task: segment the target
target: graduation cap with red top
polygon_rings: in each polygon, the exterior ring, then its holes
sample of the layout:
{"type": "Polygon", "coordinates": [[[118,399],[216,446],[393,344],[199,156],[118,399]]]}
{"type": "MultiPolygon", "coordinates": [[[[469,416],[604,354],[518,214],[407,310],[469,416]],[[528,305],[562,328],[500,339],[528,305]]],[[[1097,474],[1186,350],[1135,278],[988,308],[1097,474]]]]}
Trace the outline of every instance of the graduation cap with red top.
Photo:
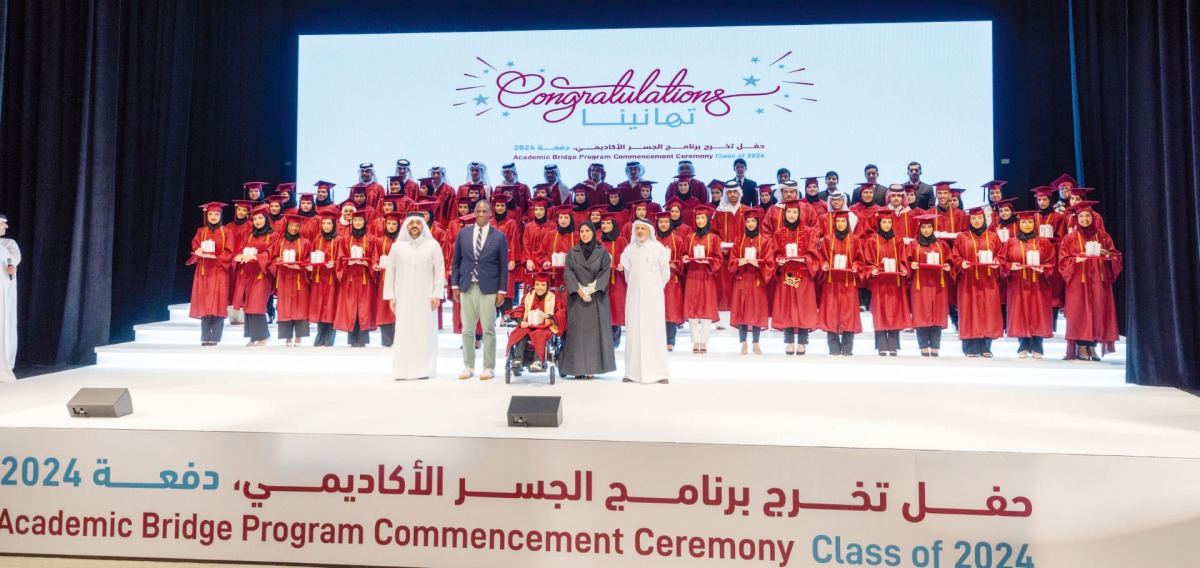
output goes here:
{"type": "Polygon", "coordinates": [[[1028,211],[1021,211],[1016,214],[1019,220],[1037,220],[1040,211],[1033,210],[1028,211]]]}
{"type": "Polygon", "coordinates": [[[790,199],[782,202],[783,209],[801,209],[803,206],[804,200],[800,199],[790,199]]]}
{"type": "Polygon", "coordinates": [[[284,216],[288,224],[294,223],[302,225],[308,218],[298,214],[288,214],[284,216]]]}
{"type": "Polygon", "coordinates": [[[540,206],[541,207],[545,207],[550,204],[550,200],[545,197],[538,197],[531,200],[532,206],[536,207],[540,206]]]}
{"type": "Polygon", "coordinates": [[[362,210],[356,210],[352,215],[353,218],[361,218],[366,219],[367,217],[368,212],[364,209],[362,210]]]}
{"type": "Polygon", "coordinates": [[[281,183],[276,186],[275,193],[279,194],[282,193],[290,193],[294,192],[296,184],[295,182],[290,182],[286,183],[281,183]]]}
{"type": "Polygon", "coordinates": [[[327,206],[319,210],[317,214],[319,218],[326,219],[331,219],[336,220],[340,215],[340,211],[336,208],[332,206],[327,206]]]}
{"type": "Polygon", "coordinates": [[[339,210],[343,210],[349,207],[356,210],[358,209],[358,205],[351,200],[348,199],[337,205],[339,210]]]}
{"type": "Polygon", "coordinates": [[[287,202],[289,199],[281,195],[273,195],[266,198],[267,203],[276,203],[281,205],[287,202]]]}
{"type": "Polygon", "coordinates": [[[437,204],[436,200],[424,200],[416,202],[417,210],[431,212],[436,208],[437,204]]]}
{"type": "Polygon", "coordinates": [[[657,220],[671,220],[670,212],[664,211],[656,214],[654,217],[657,220]]]}
{"type": "Polygon", "coordinates": [[[199,207],[206,212],[216,212],[220,213],[227,204],[218,202],[212,202],[199,206],[199,207]]]}
{"type": "Polygon", "coordinates": [[[392,205],[394,210],[398,210],[403,199],[403,196],[395,195],[387,195],[382,198],[382,203],[388,203],[392,205]]]}
{"type": "Polygon", "coordinates": [[[765,193],[770,193],[774,185],[769,183],[758,184],[758,190],[760,194],[765,193]]]}
{"type": "Polygon", "coordinates": [[[298,202],[306,202],[315,203],[315,193],[299,193],[298,196],[298,202]]]}
{"type": "Polygon", "coordinates": [[[270,182],[253,181],[251,182],[246,182],[242,184],[245,189],[256,188],[260,189],[265,186],[270,184],[268,183],[270,182]]]}
{"type": "Polygon", "coordinates": [[[1095,188],[1081,187],[1073,187],[1067,191],[1068,197],[1078,197],[1081,199],[1086,199],[1088,192],[1094,191],[1095,188]]]}
{"type": "Polygon", "coordinates": [[[967,212],[969,216],[984,215],[988,207],[983,205],[969,208],[967,212]]]}
{"type": "Polygon", "coordinates": [[[593,213],[602,213],[607,212],[607,206],[603,205],[598,205],[588,208],[589,215],[593,213]]]}
{"type": "Polygon", "coordinates": [[[351,195],[359,194],[366,195],[366,190],[367,184],[361,183],[361,182],[351,186],[350,191],[351,195]]]}
{"type": "Polygon", "coordinates": [[[1030,189],[1031,194],[1032,193],[1037,197],[1052,197],[1054,192],[1054,188],[1050,186],[1041,186],[1030,189]]]}
{"type": "Polygon", "coordinates": [[[822,176],[810,176],[804,178],[805,182],[805,186],[812,185],[819,185],[822,176]]]}
{"type": "Polygon", "coordinates": [[[831,217],[835,219],[838,218],[846,218],[848,219],[851,214],[850,210],[843,209],[841,210],[836,210],[830,212],[831,217]]]}
{"type": "Polygon", "coordinates": [[[912,218],[918,221],[918,225],[933,225],[938,218],[938,215],[934,214],[923,214],[912,217],[912,218]]]}
{"type": "Polygon", "coordinates": [[[647,207],[647,205],[653,201],[649,199],[638,199],[629,203],[630,210],[636,209],[637,206],[647,207]]]}
{"type": "Polygon", "coordinates": [[[256,201],[248,200],[234,200],[233,203],[236,208],[243,208],[249,210],[254,207],[257,203],[256,201]]]}
{"type": "Polygon", "coordinates": [[[723,189],[725,186],[725,180],[713,179],[707,184],[707,188],[712,189],[723,189]]]}
{"type": "Polygon", "coordinates": [[[335,183],[322,180],[315,182],[314,187],[323,188],[329,189],[336,186],[336,183],[335,183]]]}
{"type": "Polygon", "coordinates": [[[991,204],[998,210],[1004,208],[1010,209],[1010,210],[1014,209],[1013,204],[1017,198],[1012,198],[1004,199],[991,204]]]}
{"type": "Polygon", "coordinates": [[[683,200],[682,200],[677,197],[673,197],[665,203],[665,208],[668,212],[673,207],[679,207],[681,211],[685,208],[685,204],[683,200]]]}
{"type": "Polygon", "coordinates": [[[531,276],[533,282],[541,282],[550,283],[553,279],[553,273],[540,271],[538,272],[534,272],[531,276]]]}
{"type": "Polygon", "coordinates": [[[952,196],[961,196],[961,195],[965,190],[961,188],[952,188],[954,187],[948,189],[952,196]]]}
{"type": "Polygon", "coordinates": [[[496,205],[503,205],[507,206],[510,202],[510,197],[505,194],[494,195],[491,200],[492,203],[496,205]]]}
{"type": "Polygon", "coordinates": [[[944,189],[953,190],[950,186],[956,183],[956,181],[940,181],[933,184],[934,188],[939,191],[944,189]]]}
{"type": "Polygon", "coordinates": [[[571,191],[576,194],[582,194],[586,196],[591,190],[590,187],[582,183],[578,183],[572,187],[571,191]]]}
{"type": "Polygon", "coordinates": [[[571,216],[573,211],[573,207],[569,205],[561,205],[554,208],[555,214],[560,216],[563,215],[571,216]]]}
{"type": "Polygon", "coordinates": [[[268,205],[261,204],[254,207],[250,212],[251,216],[260,215],[268,215],[270,210],[268,205]]]}
{"type": "Polygon", "coordinates": [[[1007,181],[1001,180],[991,180],[984,183],[979,187],[987,188],[989,189],[995,187],[1001,187],[1007,184],[1007,181]]]}
{"type": "Polygon", "coordinates": [[[601,222],[606,221],[615,221],[616,217],[615,213],[606,210],[601,213],[601,222]]]}
{"type": "Polygon", "coordinates": [[[474,199],[466,195],[461,195],[456,198],[456,204],[461,205],[463,204],[470,205],[474,202],[474,199]]]}
{"type": "Polygon", "coordinates": [[[746,210],[743,214],[746,219],[752,218],[755,219],[760,219],[764,213],[762,209],[757,207],[753,207],[746,210]]]}
{"type": "Polygon", "coordinates": [[[919,184],[907,183],[902,185],[902,190],[906,193],[911,194],[915,194],[919,188],[919,184]]]}
{"type": "Polygon", "coordinates": [[[395,221],[399,222],[403,220],[405,216],[405,214],[393,211],[394,212],[389,212],[383,215],[385,221],[395,221]]]}
{"type": "Polygon", "coordinates": [[[1093,206],[1099,204],[1099,201],[1081,201],[1067,209],[1073,213],[1078,213],[1083,211],[1087,211],[1094,212],[1093,206]]]}
{"type": "Polygon", "coordinates": [[[711,218],[716,209],[716,208],[708,204],[703,204],[695,207],[692,211],[693,215],[704,215],[709,218],[711,218]]]}
{"type": "Polygon", "coordinates": [[[402,183],[403,183],[404,177],[405,176],[395,175],[390,175],[392,176],[387,176],[388,181],[389,179],[389,184],[393,182],[402,183]]]}
{"type": "Polygon", "coordinates": [[[1063,174],[1050,183],[1050,186],[1055,189],[1059,189],[1062,185],[1067,184],[1073,187],[1078,187],[1079,183],[1071,176],[1067,174],[1063,174]]]}

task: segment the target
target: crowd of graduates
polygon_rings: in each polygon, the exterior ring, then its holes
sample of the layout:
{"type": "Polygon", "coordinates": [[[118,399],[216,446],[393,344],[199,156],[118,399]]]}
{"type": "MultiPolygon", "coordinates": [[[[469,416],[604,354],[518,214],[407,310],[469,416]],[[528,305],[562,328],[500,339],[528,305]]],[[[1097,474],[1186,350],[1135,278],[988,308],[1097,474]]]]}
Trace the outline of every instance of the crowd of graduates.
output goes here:
{"type": "MultiPolygon", "coordinates": [[[[773,184],[758,184],[745,177],[747,163],[737,159],[732,180],[699,181],[691,163],[683,160],[659,201],[641,163],[628,162],[621,183],[610,185],[604,165],[590,164],[586,180],[569,186],[553,164],[542,168],[542,182],[531,187],[520,181],[514,164],[504,165],[494,186],[483,163],[470,162],[463,184],[449,184],[444,167],[429,168],[427,177],[414,178],[409,160],[400,159],[394,175],[379,183],[372,164],[360,164],[359,179],[343,202],[333,200],[335,184],[319,180],[311,193],[296,193],[295,183],[279,184],[269,196],[266,182],[246,182],[244,199],[233,201],[232,220],[223,224],[224,203],[207,203],[205,224],[196,231],[189,263],[197,264],[190,315],[203,321],[202,345],[216,345],[229,309],[243,311],[250,345],[267,343],[269,320],[279,320],[279,337],[296,346],[316,323],[315,346],[332,346],[336,331],[347,332],[351,346],[367,345],[367,332],[381,328],[385,346],[393,341],[396,322],[380,291],[388,252],[409,212],[422,212],[448,264],[458,231],[474,223],[474,204],[485,199],[492,203],[492,224],[508,238],[509,274],[505,311],[539,272],[553,272],[578,241],[578,226],[589,220],[599,228],[599,243],[614,259],[620,259],[636,218],[654,224],[657,239],[671,251],[672,275],[664,289],[668,350],[674,350],[677,327],[688,324],[694,353],[706,353],[710,326],[719,325],[722,311],[739,333],[742,353],[761,354],[760,333],[766,329],[783,330],[786,354],[804,355],[810,330],[826,331],[830,355],[852,355],[855,335],[863,331],[861,312],[870,310],[877,354],[897,356],[900,332],[915,331],[922,357],[938,357],[942,330],[954,323],[966,357],[992,357],[991,340],[1006,336],[1019,338],[1018,357],[1043,357],[1043,339],[1052,336],[1060,309],[1066,319],[1067,359],[1099,360],[1118,340],[1111,284],[1121,271],[1121,257],[1083,189],[1068,175],[1033,190],[1036,208],[1017,212],[1014,198],[1004,199],[1003,180],[987,181],[985,204],[963,210],[956,182],[923,183],[918,163],[909,164],[909,183],[886,186],[876,183],[878,168],[869,164],[853,192],[840,191],[838,173],[793,180],[787,169],[780,169],[773,184]]],[[[624,318],[624,281],[615,260],[609,290],[614,342],[619,345],[624,318]]],[[[462,332],[455,305],[455,333],[462,332]]]]}

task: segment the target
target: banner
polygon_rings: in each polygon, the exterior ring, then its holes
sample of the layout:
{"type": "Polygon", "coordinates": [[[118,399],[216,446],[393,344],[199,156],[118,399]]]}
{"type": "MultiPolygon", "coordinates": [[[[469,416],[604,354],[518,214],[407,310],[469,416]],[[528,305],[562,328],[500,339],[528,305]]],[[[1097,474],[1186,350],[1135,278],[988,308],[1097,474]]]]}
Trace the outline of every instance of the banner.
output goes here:
{"type": "Polygon", "coordinates": [[[0,435],[0,553],[388,566],[515,567],[544,566],[879,566],[975,568],[1186,566],[1200,549],[1200,460],[1050,455],[509,439],[102,430],[4,429],[0,435]]]}
{"type": "Polygon", "coordinates": [[[659,182],[659,199],[683,159],[691,161],[700,180],[733,178],[732,162],[740,157],[749,163],[748,178],[774,184],[776,168],[788,167],[795,179],[839,171],[843,189],[853,189],[868,162],[879,166],[881,183],[904,183],[909,161],[923,162],[927,175],[976,187],[993,176],[992,30],[990,21],[881,24],[300,36],[299,53],[297,174],[302,186],[323,178],[347,186],[355,183],[358,163],[374,162],[378,176],[390,175],[398,158],[410,159],[415,177],[423,177],[431,166],[446,166],[451,184],[464,183],[468,161],[481,161],[490,166],[490,183],[497,184],[501,164],[515,163],[522,180],[531,186],[543,182],[543,165],[557,164],[568,187],[586,178],[589,163],[603,163],[612,186],[625,180],[624,163],[637,160],[646,166],[646,179],[659,182]]]}

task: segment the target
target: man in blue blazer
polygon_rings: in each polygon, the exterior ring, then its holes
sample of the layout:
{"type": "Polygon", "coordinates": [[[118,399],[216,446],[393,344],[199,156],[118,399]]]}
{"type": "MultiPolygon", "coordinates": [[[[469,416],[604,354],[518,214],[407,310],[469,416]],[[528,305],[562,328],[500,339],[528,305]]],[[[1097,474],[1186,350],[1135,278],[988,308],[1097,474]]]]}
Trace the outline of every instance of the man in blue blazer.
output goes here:
{"type": "Polygon", "coordinates": [[[473,376],[475,363],[475,329],[478,321],[482,326],[484,355],[480,380],[488,380],[494,377],[496,354],[495,324],[497,307],[503,303],[507,287],[508,244],[504,232],[489,225],[491,217],[491,207],[488,201],[480,200],[474,208],[475,224],[461,229],[457,234],[452,257],[451,285],[454,298],[460,305],[463,328],[462,337],[464,368],[458,378],[463,381],[473,376]]]}

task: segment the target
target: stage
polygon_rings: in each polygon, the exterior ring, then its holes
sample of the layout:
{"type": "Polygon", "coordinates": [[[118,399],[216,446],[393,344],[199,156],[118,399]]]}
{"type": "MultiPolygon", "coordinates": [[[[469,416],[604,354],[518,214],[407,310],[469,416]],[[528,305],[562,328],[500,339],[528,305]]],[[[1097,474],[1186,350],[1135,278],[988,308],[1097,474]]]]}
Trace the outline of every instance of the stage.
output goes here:
{"type": "Polygon", "coordinates": [[[545,373],[488,381],[455,379],[462,366],[457,336],[444,331],[439,338],[439,376],[427,381],[391,381],[390,351],[374,345],[366,348],[244,347],[240,326],[228,326],[221,346],[200,348],[198,324],[186,318],[186,306],[171,306],[171,320],[137,327],[137,342],[97,348],[98,365],[0,385],[0,439],[15,461],[77,458],[84,487],[27,487],[7,504],[14,514],[83,509],[146,521],[148,514],[242,515],[229,541],[208,545],[141,534],[139,542],[5,534],[0,553],[410,566],[536,566],[687,565],[716,557],[649,553],[632,535],[639,530],[779,539],[778,551],[757,550],[755,559],[793,567],[823,563],[822,536],[895,543],[908,566],[919,566],[919,552],[946,538],[943,565],[952,566],[950,544],[959,538],[1000,551],[1002,544],[1023,543],[1044,566],[1170,565],[1182,536],[1200,530],[1200,487],[1178,487],[1179,480],[1200,475],[1200,398],[1172,389],[1124,384],[1124,343],[1101,363],[1062,361],[1063,339],[1048,340],[1043,360],[1015,358],[1015,340],[996,341],[993,360],[964,358],[952,333],[943,338],[942,358],[920,358],[912,334],[903,334],[901,357],[877,357],[869,332],[859,336],[853,358],[824,355],[824,333],[814,332],[808,356],[786,356],[777,332],[763,335],[764,356],[739,355],[735,331],[714,332],[707,355],[692,355],[686,331],[681,331],[668,385],[622,384],[620,371],[589,381],[562,379],[550,386],[545,373]],[[389,515],[388,527],[404,522],[524,529],[549,526],[577,530],[624,528],[634,551],[532,553],[507,546],[397,546],[398,532],[379,537],[379,524],[389,515]],[[381,490],[344,499],[321,487],[329,475],[380,471],[401,464],[407,474],[422,471],[419,460],[444,467],[446,486],[413,507],[395,508],[381,490]],[[367,528],[363,542],[298,542],[286,530],[282,539],[246,525],[267,515],[307,522],[319,518],[367,528]],[[64,404],[83,387],[128,387],[135,412],[118,420],[70,418],[64,404]],[[564,420],[560,428],[508,428],[505,411],[513,395],[562,396],[564,420]],[[709,484],[708,473],[748,491],[742,516],[689,507],[680,483],[709,484]],[[214,493],[190,493],[160,484],[95,484],[88,468],[110,466],[113,479],[158,479],[164,468],[204,469],[213,474],[214,493]],[[536,496],[494,492],[533,479],[568,479],[586,470],[587,499],[536,496]],[[1037,515],[982,519],[961,505],[982,503],[989,491],[1020,494],[1036,503],[1037,515]],[[797,486],[827,504],[782,526],[769,511],[774,488],[797,486]],[[962,516],[914,521],[899,503],[923,501],[926,483],[936,488],[938,503],[955,502],[962,516]],[[890,514],[854,517],[858,507],[844,504],[857,481],[894,500],[890,514]],[[624,506],[611,506],[610,489],[627,484],[629,493],[680,494],[670,499],[630,497],[624,506]],[[1175,549],[1147,554],[1143,543],[1173,540],[1175,549]],[[274,489],[273,500],[248,490],[252,483],[274,489]],[[788,559],[782,555],[785,540],[796,545],[788,559]]]}

